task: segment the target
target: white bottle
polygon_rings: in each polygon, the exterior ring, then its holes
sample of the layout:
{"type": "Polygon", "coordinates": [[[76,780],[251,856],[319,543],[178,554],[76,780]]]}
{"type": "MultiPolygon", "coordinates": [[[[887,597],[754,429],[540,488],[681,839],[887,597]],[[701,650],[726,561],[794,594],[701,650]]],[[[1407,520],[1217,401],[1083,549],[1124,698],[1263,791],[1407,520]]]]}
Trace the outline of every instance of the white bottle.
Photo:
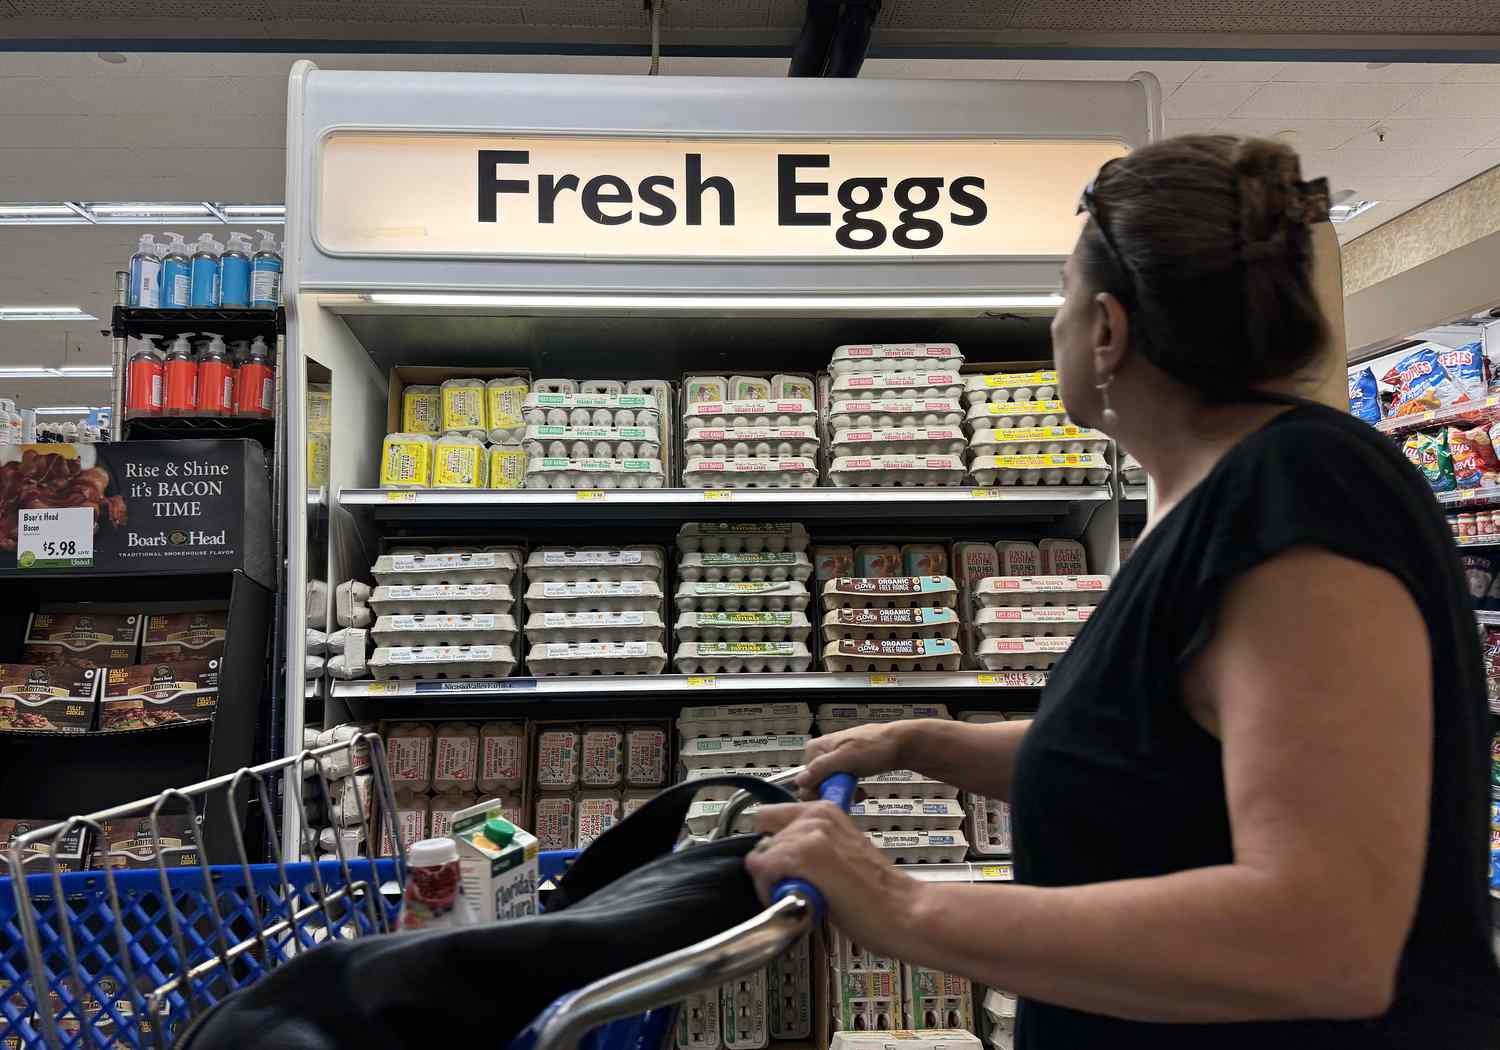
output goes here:
{"type": "Polygon", "coordinates": [[[138,249],[129,262],[129,279],[126,305],[133,308],[157,309],[161,304],[161,275],[162,259],[152,234],[147,233],[140,236],[138,249]]]}

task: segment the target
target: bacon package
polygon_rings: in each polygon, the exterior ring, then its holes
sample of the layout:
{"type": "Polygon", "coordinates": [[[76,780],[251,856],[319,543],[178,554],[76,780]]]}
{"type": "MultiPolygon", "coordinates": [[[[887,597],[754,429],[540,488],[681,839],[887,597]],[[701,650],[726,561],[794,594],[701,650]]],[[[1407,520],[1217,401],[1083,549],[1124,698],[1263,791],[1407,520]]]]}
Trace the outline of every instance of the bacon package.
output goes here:
{"type": "Polygon", "coordinates": [[[1496,454],[1489,432],[1486,427],[1480,426],[1467,431],[1454,427],[1447,428],[1445,436],[1451,459],[1455,484],[1459,489],[1477,488],[1484,485],[1500,483],[1500,458],[1496,454]]]}
{"type": "Polygon", "coordinates": [[[1441,348],[1428,344],[1424,344],[1400,360],[1384,377],[1383,381],[1394,388],[1396,392],[1390,415],[1398,417],[1435,409],[1469,400],[1468,396],[1450,375],[1438,356],[1441,348]]]}

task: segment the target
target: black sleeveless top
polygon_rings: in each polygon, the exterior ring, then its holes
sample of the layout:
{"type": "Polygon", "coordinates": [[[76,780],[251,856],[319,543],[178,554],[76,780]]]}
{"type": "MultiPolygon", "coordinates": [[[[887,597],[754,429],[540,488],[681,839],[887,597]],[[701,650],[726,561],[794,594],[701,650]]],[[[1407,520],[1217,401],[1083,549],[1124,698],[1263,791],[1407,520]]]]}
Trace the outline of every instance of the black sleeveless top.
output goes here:
{"type": "MultiPolygon", "coordinates": [[[[1016,878],[1029,885],[1060,886],[1143,877],[1233,862],[1219,742],[1186,714],[1177,680],[1187,658],[1212,637],[1220,597],[1235,578],[1290,547],[1312,545],[1390,571],[1408,587],[1427,625],[1432,655],[1434,745],[1429,835],[1418,909],[1400,963],[1395,1004],[1385,1016],[1364,1022],[1263,1022],[1213,1025],[1139,1023],[1023,999],[1017,1027],[1017,1050],[1261,1049],[1454,1050],[1500,1047],[1500,979],[1490,941],[1488,881],[1489,716],[1474,614],[1451,533],[1427,484],[1389,437],[1334,409],[1304,402],[1244,439],[1143,539],[1051,678],[1016,759],[1012,791],[1016,878]]],[[[1139,950],[1153,951],[1147,932],[1139,950]]]]}

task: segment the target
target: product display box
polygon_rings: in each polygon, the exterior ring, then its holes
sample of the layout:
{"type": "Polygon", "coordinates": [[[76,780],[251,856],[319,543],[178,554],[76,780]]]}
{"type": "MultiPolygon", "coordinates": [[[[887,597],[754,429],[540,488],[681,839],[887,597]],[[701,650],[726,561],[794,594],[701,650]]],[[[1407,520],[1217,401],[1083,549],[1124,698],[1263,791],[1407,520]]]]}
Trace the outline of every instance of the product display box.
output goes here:
{"type": "MultiPolygon", "coordinates": [[[[271,544],[269,481],[264,448],[256,441],[226,439],[0,446],[0,574],[179,574],[243,570],[252,578],[268,587],[274,580],[271,544]],[[20,558],[21,507],[31,510],[93,508],[92,550],[68,547],[75,554],[49,557],[45,550],[29,550],[20,558]]],[[[76,545],[78,537],[60,532],[57,536],[76,545]]]]}
{"type": "Polygon", "coordinates": [[[82,668],[127,666],[136,662],[142,618],[139,614],[99,613],[86,611],[59,610],[31,613],[24,642],[23,662],[55,667],[68,666],[82,668]]]}
{"type": "Polygon", "coordinates": [[[980,1040],[969,1031],[938,1029],[934,1030],[843,1031],[833,1034],[829,1050],[983,1050],[980,1040]]]}
{"type": "Polygon", "coordinates": [[[218,703],[220,660],[211,659],[155,663],[107,670],[101,707],[100,730],[106,732],[146,729],[173,723],[209,721],[213,718],[218,703]]]}
{"type": "Polygon", "coordinates": [[[399,365],[391,368],[388,385],[386,433],[402,432],[402,405],[404,390],[409,386],[439,386],[447,380],[475,378],[484,381],[500,378],[516,378],[524,381],[529,388],[531,380],[529,370],[501,367],[453,367],[406,365],[399,365]]]}
{"type": "Polygon", "coordinates": [[[463,891],[474,907],[481,922],[535,915],[539,913],[537,897],[539,844],[534,836],[517,827],[509,843],[499,847],[484,835],[485,823],[493,818],[506,819],[500,803],[490,800],[458,811],[452,815],[452,836],[459,849],[463,891]]]}
{"type": "Polygon", "coordinates": [[[0,731],[44,733],[84,733],[92,728],[98,695],[100,670],[94,667],[48,666],[33,664],[0,664],[0,731]]]}
{"type": "Polygon", "coordinates": [[[140,663],[146,664],[164,661],[220,658],[223,654],[228,616],[227,612],[220,610],[148,615],[145,620],[141,649],[140,663]]]}
{"type": "MultiPolygon", "coordinates": [[[[77,826],[58,842],[54,851],[51,842],[45,841],[28,847],[22,856],[22,867],[28,874],[48,871],[49,857],[56,863],[58,870],[65,873],[85,870],[85,828],[77,826]]],[[[0,818],[0,855],[7,854],[13,840],[29,832],[59,822],[51,819],[0,818]]]]}
{"type": "Polygon", "coordinates": [[[150,816],[139,816],[101,822],[102,837],[96,837],[89,855],[89,870],[101,870],[107,867],[133,869],[157,867],[157,855],[159,850],[162,866],[175,867],[198,864],[198,852],[187,815],[164,814],[157,817],[158,834],[153,834],[150,816]]]}

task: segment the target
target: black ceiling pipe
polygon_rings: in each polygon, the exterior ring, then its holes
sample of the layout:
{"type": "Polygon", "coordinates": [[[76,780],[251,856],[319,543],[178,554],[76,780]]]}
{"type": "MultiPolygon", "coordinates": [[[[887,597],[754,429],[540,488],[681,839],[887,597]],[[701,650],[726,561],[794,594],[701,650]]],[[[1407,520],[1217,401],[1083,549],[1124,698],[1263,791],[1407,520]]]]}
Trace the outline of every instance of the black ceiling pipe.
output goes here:
{"type": "Polygon", "coordinates": [[[881,0],[847,0],[842,6],[823,74],[827,77],[857,77],[868,50],[874,23],[881,7],[881,0]]]}
{"type": "Polygon", "coordinates": [[[819,77],[823,75],[839,18],[841,5],[840,0],[808,0],[805,20],[794,49],[788,71],[788,77],[819,77]]]}

